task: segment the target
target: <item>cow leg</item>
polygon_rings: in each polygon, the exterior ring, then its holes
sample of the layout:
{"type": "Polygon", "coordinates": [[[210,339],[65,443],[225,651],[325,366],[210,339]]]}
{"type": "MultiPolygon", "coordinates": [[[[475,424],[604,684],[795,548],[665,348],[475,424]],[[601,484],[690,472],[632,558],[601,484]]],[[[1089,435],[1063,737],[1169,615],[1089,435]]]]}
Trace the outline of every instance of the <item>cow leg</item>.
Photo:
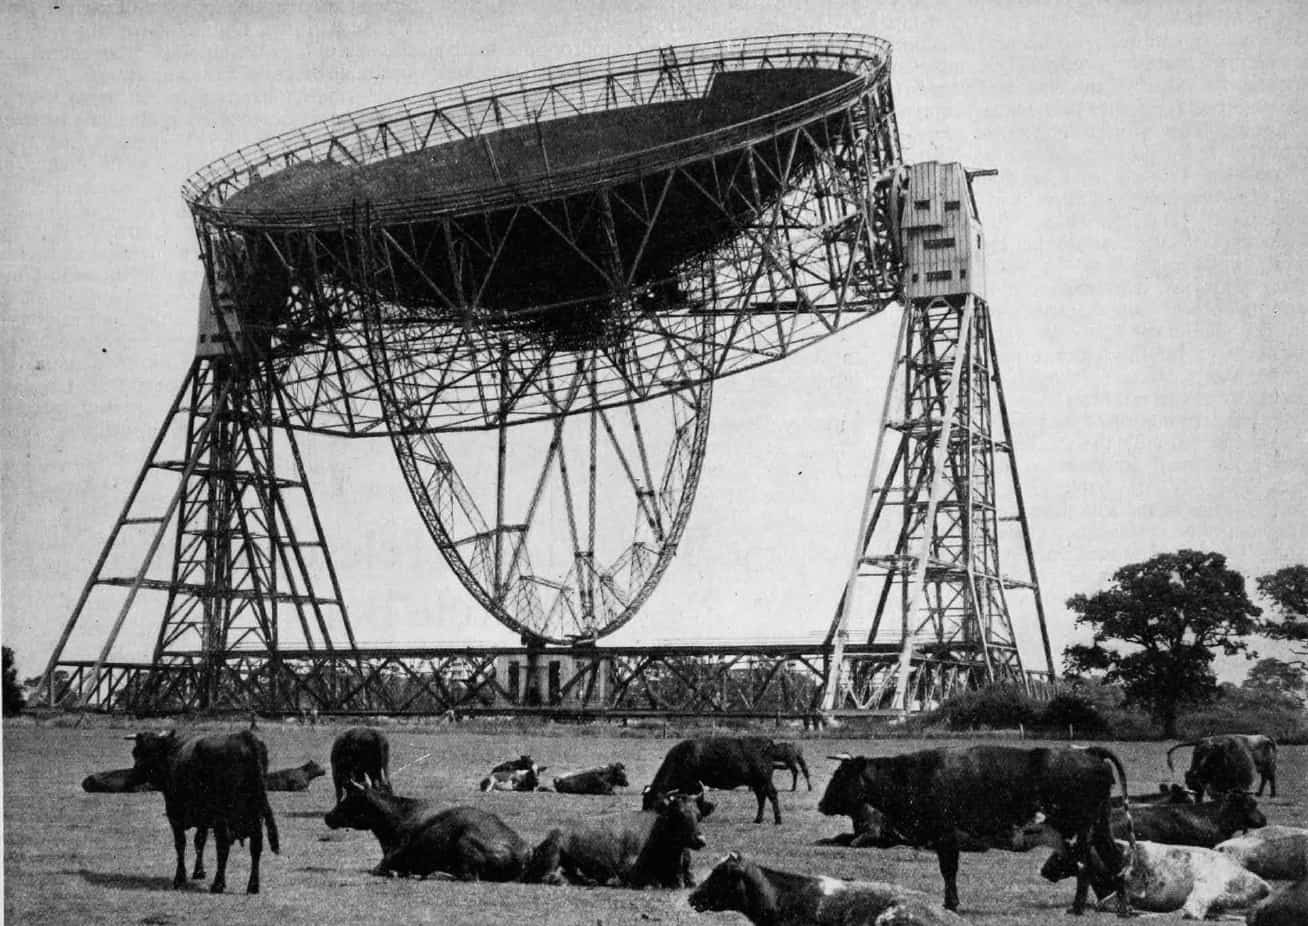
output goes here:
{"type": "Polygon", "coordinates": [[[246,890],[247,894],[257,894],[260,890],[259,870],[263,846],[263,832],[261,821],[256,821],[255,827],[250,837],[250,873],[246,890]]]}
{"type": "Polygon", "coordinates": [[[774,823],[779,825],[782,821],[779,807],[778,794],[769,776],[764,786],[755,789],[758,806],[755,823],[763,823],[765,800],[770,800],[774,815],[774,823]]]}
{"type": "Polygon", "coordinates": [[[203,853],[207,837],[207,828],[204,826],[197,826],[194,837],[195,859],[193,871],[191,876],[193,880],[200,880],[204,878],[206,874],[203,861],[203,853]]]}
{"type": "Polygon", "coordinates": [[[696,887],[696,881],[692,872],[691,865],[691,854],[689,849],[683,849],[681,852],[680,865],[680,883],[674,886],[688,888],[696,887]]]}
{"type": "Polygon", "coordinates": [[[187,882],[184,857],[186,844],[185,829],[179,822],[170,821],[173,833],[176,858],[176,865],[173,886],[176,890],[183,887],[187,882]]]}
{"type": "Polygon", "coordinates": [[[938,864],[945,885],[944,900],[945,908],[951,911],[957,911],[959,904],[957,885],[957,876],[960,852],[956,830],[949,826],[949,833],[938,840],[935,846],[938,858],[938,864]]]}
{"type": "Polygon", "coordinates": [[[211,893],[223,893],[225,889],[225,882],[226,868],[232,840],[226,821],[221,819],[215,821],[213,826],[216,855],[216,870],[214,879],[210,887],[211,893]]]}

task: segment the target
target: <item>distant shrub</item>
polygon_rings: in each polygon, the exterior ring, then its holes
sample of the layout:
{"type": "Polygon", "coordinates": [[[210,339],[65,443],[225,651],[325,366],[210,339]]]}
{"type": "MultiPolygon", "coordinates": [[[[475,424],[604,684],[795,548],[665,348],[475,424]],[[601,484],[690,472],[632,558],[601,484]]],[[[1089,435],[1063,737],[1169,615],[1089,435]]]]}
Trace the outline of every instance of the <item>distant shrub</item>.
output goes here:
{"type": "Polygon", "coordinates": [[[1290,695],[1263,690],[1250,690],[1231,685],[1223,685],[1213,700],[1182,715],[1178,724],[1178,732],[1183,739],[1191,739],[1225,733],[1262,733],[1273,737],[1280,743],[1308,743],[1308,715],[1296,698],[1290,695]]]}
{"type": "Polygon", "coordinates": [[[980,728],[1011,729],[1021,726],[1031,726],[1038,716],[1041,707],[1021,689],[1010,685],[996,685],[960,693],[946,700],[931,714],[930,722],[943,724],[952,730],[967,730],[980,728]]]}
{"type": "Polygon", "coordinates": [[[1075,734],[1095,736],[1105,733],[1109,726],[1094,700],[1081,691],[1073,689],[1057,693],[1040,711],[1037,722],[1040,727],[1060,731],[1071,729],[1075,734]]]}

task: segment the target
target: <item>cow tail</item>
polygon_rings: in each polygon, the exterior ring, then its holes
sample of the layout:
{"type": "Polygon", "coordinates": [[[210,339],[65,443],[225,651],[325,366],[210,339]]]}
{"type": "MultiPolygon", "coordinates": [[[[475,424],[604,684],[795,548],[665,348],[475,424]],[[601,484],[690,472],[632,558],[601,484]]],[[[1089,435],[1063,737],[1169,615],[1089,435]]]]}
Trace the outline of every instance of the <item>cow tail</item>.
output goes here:
{"type": "Polygon", "coordinates": [[[1126,821],[1127,837],[1130,849],[1130,857],[1128,866],[1135,857],[1136,851],[1136,838],[1133,821],[1130,811],[1127,777],[1124,767],[1119,758],[1111,751],[1101,747],[1089,746],[1086,751],[1092,755],[1104,761],[1110,762],[1114,767],[1120,780],[1123,798],[1123,810],[1126,821]]]}
{"type": "Polygon", "coordinates": [[[1176,750],[1189,747],[1193,747],[1198,745],[1198,741],[1187,741],[1175,745],[1168,750],[1166,755],[1168,767],[1170,772],[1174,772],[1172,753],[1176,750]]]}
{"type": "Polygon", "coordinates": [[[263,820],[266,830],[268,845],[272,852],[280,855],[279,834],[272,808],[268,802],[265,793],[263,812],[263,820]]]}

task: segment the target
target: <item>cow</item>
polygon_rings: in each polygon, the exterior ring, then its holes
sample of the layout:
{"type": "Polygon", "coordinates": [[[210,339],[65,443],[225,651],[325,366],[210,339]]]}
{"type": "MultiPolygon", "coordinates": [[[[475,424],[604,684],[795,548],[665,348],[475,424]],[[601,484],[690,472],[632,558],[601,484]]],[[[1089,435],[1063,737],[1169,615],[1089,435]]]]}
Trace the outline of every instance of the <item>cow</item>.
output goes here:
{"type": "Polygon", "coordinates": [[[693,795],[670,794],[662,798],[655,810],[607,815],[585,825],[553,829],[533,853],[531,881],[566,882],[637,888],[653,887],[674,888],[694,886],[694,879],[690,869],[690,850],[704,848],[705,842],[699,827],[700,815],[693,795]]]}
{"type": "MultiPolygon", "coordinates": [[[[1113,872],[1121,872],[1121,854],[1110,834],[1110,793],[1114,784],[1114,769],[1121,778],[1122,794],[1128,794],[1125,771],[1115,754],[1101,748],[1025,748],[985,745],[932,749],[886,757],[844,759],[835,771],[817,808],[825,815],[854,815],[862,804],[872,806],[885,816],[886,823],[910,844],[935,848],[944,884],[944,907],[958,909],[957,874],[959,858],[959,829],[993,845],[1013,840],[1013,832],[1043,812],[1046,826],[1062,841],[1074,839],[1072,851],[1079,862],[1086,863],[1092,842],[1113,872]]],[[[1071,912],[1083,913],[1089,886],[1088,873],[1082,869],[1071,912]]],[[[1128,912],[1123,894],[1119,914],[1125,916],[1128,912]]]]}
{"type": "Polygon", "coordinates": [[[354,727],[344,731],[336,737],[331,748],[330,759],[336,799],[339,803],[345,795],[346,782],[352,781],[387,790],[391,788],[389,777],[389,743],[384,734],[377,730],[365,727],[354,727]]]}
{"type": "MultiPolygon", "coordinates": [[[[643,797],[643,809],[651,809],[661,796],[670,792],[693,793],[707,787],[726,789],[748,786],[756,796],[758,809],[754,823],[763,822],[765,800],[770,800],[776,825],[782,823],[777,794],[772,781],[773,766],[770,756],[772,740],[760,737],[733,737],[722,736],[686,739],[670,748],[643,797]]],[[[701,805],[702,815],[707,816],[713,806],[709,804],[706,811],[701,805]]]]}
{"type": "Polygon", "coordinates": [[[460,880],[513,881],[521,878],[531,857],[529,845],[496,815],[478,808],[463,806],[439,809],[426,800],[394,795],[386,790],[347,780],[345,797],[323,817],[327,826],[333,829],[348,828],[371,831],[380,843],[384,855],[372,870],[372,874],[426,877],[434,872],[444,872],[460,880]]]}
{"type": "Polygon", "coordinates": [[[175,730],[164,733],[140,732],[133,737],[134,777],[148,782],[164,794],[166,814],[173,833],[176,858],[173,888],[182,888],[186,883],[185,854],[185,830],[195,828],[195,863],[192,878],[204,878],[203,851],[207,831],[213,829],[216,851],[216,871],[210,890],[214,893],[223,893],[229,852],[232,841],[249,839],[251,866],[246,893],[260,892],[259,869],[265,826],[270,849],[279,854],[278,830],[266,794],[264,780],[267,770],[267,747],[248,729],[234,734],[181,738],[175,730]]]}
{"type": "Polygon", "coordinates": [[[1262,796],[1265,787],[1270,784],[1270,797],[1276,797],[1277,744],[1273,738],[1263,735],[1223,734],[1177,744],[1167,751],[1168,768],[1172,769],[1172,754],[1178,749],[1194,747],[1190,767],[1185,776],[1186,785],[1202,800],[1206,792],[1215,798],[1229,791],[1251,791],[1255,774],[1259,777],[1257,796],[1262,796]]]}
{"type": "Polygon", "coordinates": [[[524,792],[537,790],[540,784],[538,773],[547,767],[520,769],[509,771],[494,771],[480,782],[480,791],[517,791],[524,792]]]}
{"type": "Polygon", "coordinates": [[[310,760],[301,766],[269,772],[265,779],[265,786],[267,791],[280,791],[299,792],[307,790],[310,784],[314,779],[325,775],[325,771],[316,761],[310,760]]]}
{"type": "MultiPolygon", "coordinates": [[[[1126,878],[1126,888],[1131,906],[1147,912],[1161,913],[1182,910],[1185,918],[1202,920],[1211,915],[1249,907],[1268,895],[1270,888],[1266,881],[1247,870],[1233,859],[1212,849],[1186,845],[1168,845],[1141,839],[1131,847],[1120,841],[1118,847],[1128,854],[1130,863],[1126,878]]],[[[1041,869],[1042,876],[1053,882],[1078,874],[1077,867],[1065,853],[1054,853],[1041,869]]],[[[1111,898],[1116,888],[1096,859],[1092,864],[1091,884],[1102,904],[1111,898]]]]}
{"type": "Polygon", "coordinates": [[[1195,803],[1194,794],[1179,784],[1162,782],[1157,792],[1127,796],[1124,801],[1121,797],[1113,797],[1114,806],[1118,806],[1124,803],[1134,806],[1144,805],[1171,804],[1189,805],[1195,803]]]}
{"type": "Polygon", "coordinates": [[[524,754],[513,760],[507,760],[498,764],[491,769],[491,773],[504,772],[510,772],[520,770],[530,770],[535,769],[538,773],[540,769],[529,754],[524,754]]]}
{"type": "MultiPolygon", "coordinates": [[[[818,845],[838,845],[853,848],[890,848],[901,845],[912,845],[886,822],[885,814],[868,805],[861,805],[851,816],[853,832],[819,840],[818,845]]],[[[956,831],[960,852],[984,852],[994,848],[1021,852],[1028,851],[1039,843],[1030,839],[1026,828],[1014,827],[1001,839],[983,840],[961,830],[956,831]]]]}
{"type": "Polygon", "coordinates": [[[707,880],[688,897],[689,905],[698,912],[719,911],[738,911],[758,926],[789,924],[810,926],[958,926],[966,923],[961,917],[936,905],[926,894],[886,882],[852,881],[802,875],[762,867],[733,852],[715,866],[707,880]]]}
{"type": "Polygon", "coordinates": [[[1308,877],[1279,891],[1257,905],[1246,917],[1247,926],[1301,926],[1308,921],[1308,877]]]}
{"type": "Polygon", "coordinates": [[[81,785],[84,791],[91,793],[132,793],[156,790],[146,781],[140,780],[136,777],[134,768],[125,768],[93,773],[84,778],[81,785]]]}
{"type": "Polygon", "coordinates": [[[788,769],[792,775],[792,792],[797,789],[797,780],[800,773],[804,776],[808,790],[812,790],[809,772],[800,747],[792,743],[781,741],[774,741],[769,751],[774,770],[788,769]]]}
{"type": "Polygon", "coordinates": [[[1132,828],[1136,838],[1172,845],[1185,845],[1212,848],[1242,831],[1261,828],[1266,825],[1266,818],[1258,808],[1256,799],[1247,793],[1230,792],[1221,801],[1193,805],[1159,804],[1133,807],[1128,814],[1123,808],[1113,808],[1113,832],[1117,838],[1126,838],[1128,827],[1132,828]]]}
{"type": "Polygon", "coordinates": [[[1297,880],[1308,877],[1308,829],[1276,825],[1267,827],[1218,843],[1216,849],[1234,859],[1250,871],[1266,880],[1297,880]]]}
{"type": "Polygon", "coordinates": [[[554,790],[561,793],[607,795],[613,795],[616,787],[627,787],[629,783],[624,766],[621,762],[552,779],[554,790]]]}

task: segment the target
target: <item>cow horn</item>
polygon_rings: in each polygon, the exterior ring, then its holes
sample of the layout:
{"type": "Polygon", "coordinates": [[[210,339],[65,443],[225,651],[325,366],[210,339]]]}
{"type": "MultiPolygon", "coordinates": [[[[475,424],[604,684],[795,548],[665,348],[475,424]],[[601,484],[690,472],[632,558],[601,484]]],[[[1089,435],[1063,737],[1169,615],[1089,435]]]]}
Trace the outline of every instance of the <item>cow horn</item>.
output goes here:
{"type": "Polygon", "coordinates": [[[345,787],[355,789],[361,791],[365,790],[364,785],[352,778],[347,778],[344,783],[345,787]]]}
{"type": "Polygon", "coordinates": [[[843,754],[829,755],[826,758],[833,760],[843,762],[851,760],[853,756],[847,753],[841,753],[843,754]]]}
{"type": "Polygon", "coordinates": [[[133,734],[121,737],[125,740],[133,740],[133,741],[137,739],[137,734],[133,734]]]}

